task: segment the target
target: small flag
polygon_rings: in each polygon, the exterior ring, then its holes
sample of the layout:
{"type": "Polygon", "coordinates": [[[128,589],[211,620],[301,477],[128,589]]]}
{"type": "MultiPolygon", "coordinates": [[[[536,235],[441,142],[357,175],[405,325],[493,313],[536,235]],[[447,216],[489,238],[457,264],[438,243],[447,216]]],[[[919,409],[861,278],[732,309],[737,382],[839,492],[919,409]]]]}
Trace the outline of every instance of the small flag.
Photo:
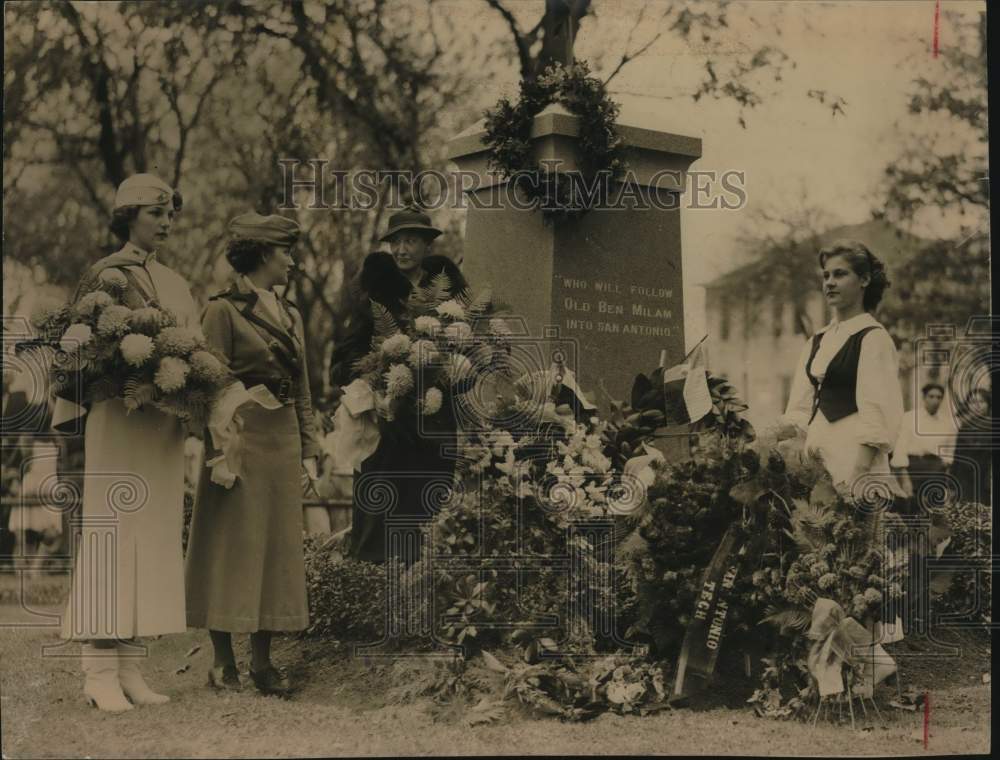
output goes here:
{"type": "Polygon", "coordinates": [[[707,359],[705,345],[701,343],[694,348],[688,360],[688,370],[683,389],[683,396],[690,421],[698,421],[712,410],[712,403],[707,381],[707,359]]]}
{"type": "Polygon", "coordinates": [[[668,425],[680,425],[698,421],[711,411],[712,405],[707,382],[707,361],[703,345],[704,337],[688,355],[682,363],[665,370],[663,374],[665,413],[668,425]]]}

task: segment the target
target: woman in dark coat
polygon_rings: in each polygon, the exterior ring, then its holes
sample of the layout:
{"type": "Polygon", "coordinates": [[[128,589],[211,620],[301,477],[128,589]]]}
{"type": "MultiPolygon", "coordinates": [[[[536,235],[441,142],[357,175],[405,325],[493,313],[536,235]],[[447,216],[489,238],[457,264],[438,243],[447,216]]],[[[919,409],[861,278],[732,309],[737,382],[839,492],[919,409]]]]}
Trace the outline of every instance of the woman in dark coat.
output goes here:
{"type": "MultiPolygon", "coordinates": [[[[419,431],[416,415],[401,416],[390,423],[380,422],[381,436],[377,450],[355,471],[349,553],[355,558],[380,564],[387,559],[386,538],[386,518],[419,522],[433,517],[434,505],[428,501],[428,492],[440,492],[434,484],[450,484],[455,462],[442,455],[449,442],[454,444],[456,425],[452,408],[446,399],[440,412],[432,418],[424,418],[424,425],[433,424],[433,430],[419,431]],[[386,505],[375,496],[386,487],[395,497],[386,505]]],[[[368,299],[383,305],[399,323],[407,324],[410,319],[406,304],[414,289],[413,279],[418,287],[427,286],[438,273],[448,275],[452,297],[466,289],[466,283],[458,267],[444,255],[426,255],[419,260],[419,277],[410,278],[398,267],[390,254],[375,251],[366,257],[360,277],[360,289],[366,305],[357,313],[354,331],[334,353],[331,376],[333,384],[345,386],[357,377],[352,364],[370,351],[375,326],[368,299]]],[[[401,558],[408,563],[417,558],[410,556],[401,558]]]]}
{"type": "Polygon", "coordinates": [[[302,491],[305,478],[315,481],[318,445],[309,389],[302,318],[294,307],[271,289],[286,282],[293,263],[289,250],[299,236],[296,222],[279,216],[262,216],[251,213],[233,219],[227,257],[238,275],[230,289],[212,298],[203,315],[203,329],[208,343],[226,358],[230,371],[248,389],[259,385],[269,390],[275,403],[242,405],[238,413],[242,420],[238,462],[235,451],[206,435],[205,471],[201,475],[191,527],[186,566],[187,625],[209,629],[216,658],[208,680],[216,689],[240,689],[231,640],[232,633],[250,633],[252,656],[250,674],[257,688],[264,693],[286,694],[292,689],[287,676],[270,662],[271,631],[301,631],[309,625],[304,569],[302,491]]]}

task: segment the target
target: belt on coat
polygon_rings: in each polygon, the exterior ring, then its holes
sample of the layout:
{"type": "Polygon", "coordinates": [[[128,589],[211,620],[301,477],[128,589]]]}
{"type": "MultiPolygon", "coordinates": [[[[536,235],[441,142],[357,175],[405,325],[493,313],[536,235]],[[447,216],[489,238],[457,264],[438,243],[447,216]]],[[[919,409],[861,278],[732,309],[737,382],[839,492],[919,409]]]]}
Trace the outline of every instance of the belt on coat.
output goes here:
{"type": "Polygon", "coordinates": [[[268,388],[277,399],[283,404],[287,405],[294,402],[295,394],[295,381],[290,377],[261,376],[251,375],[238,376],[238,379],[248,388],[257,385],[263,385],[268,388]]]}

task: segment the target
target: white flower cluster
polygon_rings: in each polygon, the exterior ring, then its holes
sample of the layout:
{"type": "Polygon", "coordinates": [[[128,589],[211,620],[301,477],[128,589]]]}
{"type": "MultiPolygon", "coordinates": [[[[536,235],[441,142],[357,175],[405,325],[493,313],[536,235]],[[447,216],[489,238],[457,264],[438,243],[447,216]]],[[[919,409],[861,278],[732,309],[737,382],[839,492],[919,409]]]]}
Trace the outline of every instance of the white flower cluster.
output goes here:
{"type": "Polygon", "coordinates": [[[444,334],[447,340],[452,343],[459,346],[463,345],[472,340],[473,333],[472,328],[465,322],[457,321],[444,328],[444,334]]]}
{"type": "Polygon", "coordinates": [[[465,309],[458,301],[451,299],[440,304],[435,308],[438,314],[456,321],[465,319],[465,309]]]}
{"type": "Polygon", "coordinates": [[[433,336],[441,327],[441,323],[437,318],[429,316],[420,316],[415,319],[414,324],[415,331],[422,334],[433,336]]]}
{"type": "Polygon", "coordinates": [[[382,343],[380,349],[382,354],[392,359],[404,359],[410,351],[411,341],[409,337],[402,333],[398,333],[385,339],[382,343]]]}
{"type": "Polygon", "coordinates": [[[145,335],[133,333],[125,336],[120,343],[120,350],[123,357],[130,366],[139,367],[146,363],[153,356],[154,350],[154,343],[153,339],[145,335]]]}
{"type": "Polygon", "coordinates": [[[82,347],[91,341],[93,334],[92,330],[88,325],[81,323],[73,323],[66,331],[63,335],[60,341],[60,348],[64,351],[70,352],[82,347]]]}
{"type": "Polygon", "coordinates": [[[414,388],[414,379],[411,369],[404,364],[396,363],[391,366],[385,375],[386,387],[387,397],[399,399],[409,393],[414,388]]]}
{"type": "Polygon", "coordinates": [[[553,459],[546,465],[546,471],[555,477],[559,485],[551,490],[554,499],[567,503],[575,511],[590,515],[603,515],[608,505],[607,491],[614,478],[611,462],[602,452],[601,427],[592,432],[583,424],[575,424],[566,442],[558,442],[556,447],[562,459],[553,459]]]}
{"type": "Polygon", "coordinates": [[[429,416],[436,414],[441,408],[443,400],[443,395],[440,389],[431,387],[427,390],[424,395],[421,406],[422,415],[429,416]]]}
{"type": "Polygon", "coordinates": [[[409,351],[409,363],[416,369],[421,369],[434,363],[439,354],[437,346],[434,341],[425,339],[418,339],[411,344],[409,351]]]}
{"type": "Polygon", "coordinates": [[[184,387],[191,367],[182,359],[170,355],[161,359],[157,370],[154,376],[154,383],[162,392],[169,393],[178,391],[184,387]]]}

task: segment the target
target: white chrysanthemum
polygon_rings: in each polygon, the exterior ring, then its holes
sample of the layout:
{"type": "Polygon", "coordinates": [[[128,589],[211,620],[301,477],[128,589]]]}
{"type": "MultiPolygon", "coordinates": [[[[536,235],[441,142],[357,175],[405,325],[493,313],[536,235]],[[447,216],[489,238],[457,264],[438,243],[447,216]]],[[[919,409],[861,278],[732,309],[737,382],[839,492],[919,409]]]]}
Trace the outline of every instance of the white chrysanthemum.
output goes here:
{"type": "Polygon", "coordinates": [[[598,451],[588,449],[581,452],[581,460],[584,465],[599,473],[604,473],[608,471],[611,465],[610,460],[598,451]]]}
{"type": "Polygon", "coordinates": [[[156,336],[161,329],[170,326],[170,318],[168,314],[161,310],[155,307],[143,307],[132,311],[129,317],[129,323],[130,327],[133,331],[142,333],[151,336],[156,336]]]}
{"type": "Polygon", "coordinates": [[[136,334],[129,334],[122,339],[120,345],[120,350],[123,357],[128,364],[134,367],[139,367],[146,363],[153,355],[154,347],[154,343],[152,339],[146,335],[136,334]]]}
{"type": "Polygon", "coordinates": [[[458,383],[467,378],[472,370],[472,365],[468,358],[461,354],[452,354],[449,359],[447,371],[448,376],[453,384],[458,383]]]}
{"type": "Polygon", "coordinates": [[[454,320],[461,320],[465,318],[465,311],[461,304],[452,299],[442,303],[436,307],[437,313],[443,316],[448,317],[454,320]]]}
{"type": "Polygon", "coordinates": [[[506,430],[500,430],[490,432],[490,439],[493,445],[496,446],[506,447],[515,445],[515,441],[511,433],[506,430]]]}
{"type": "Polygon", "coordinates": [[[422,408],[423,414],[428,416],[436,414],[441,408],[443,400],[443,395],[440,389],[432,387],[427,390],[424,396],[422,408]]]}
{"type": "Polygon", "coordinates": [[[98,276],[101,286],[111,291],[119,292],[128,287],[128,280],[124,273],[114,268],[106,268],[100,272],[98,276]]]}
{"type": "Polygon", "coordinates": [[[416,340],[411,346],[409,353],[409,360],[412,365],[419,369],[427,366],[433,363],[437,358],[439,353],[436,344],[432,341],[424,339],[416,340]]]}
{"type": "Polygon", "coordinates": [[[97,325],[97,330],[100,335],[111,337],[118,337],[123,336],[129,331],[129,317],[132,310],[122,305],[112,304],[105,307],[98,318],[97,325]]]}
{"type": "Polygon", "coordinates": [[[69,318],[69,308],[64,304],[49,302],[43,304],[36,308],[30,319],[32,325],[38,330],[44,333],[47,333],[60,324],[69,318]]]}
{"type": "Polygon", "coordinates": [[[100,310],[114,303],[114,299],[107,293],[101,290],[97,290],[83,296],[74,307],[75,312],[83,316],[91,316],[100,310]]]}
{"type": "Polygon", "coordinates": [[[382,354],[393,359],[402,359],[406,357],[410,349],[411,341],[407,335],[400,333],[386,338],[382,343],[380,349],[382,354]]]}
{"type": "Polygon", "coordinates": [[[199,348],[202,344],[201,337],[196,331],[189,328],[175,326],[163,328],[156,336],[156,346],[162,354],[183,357],[188,355],[199,348]]]}
{"type": "Polygon", "coordinates": [[[444,333],[447,339],[457,344],[461,344],[472,338],[473,330],[466,322],[455,322],[444,328],[444,333]]]}
{"type": "Polygon", "coordinates": [[[505,320],[501,318],[493,318],[489,320],[489,328],[491,333],[497,336],[505,336],[510,335],[511,332],[505,320]]]}
{"type": "Polygon", "coordinates": [[[92,339],[93,332],[88,325],[81,323],[76,323],[69,326],[60,341],[60,348],[64,351],[72,351],[85,345],[92,339]]]}
{"type": "Polygon", "coordinates": [[[412,371],[404,364],[396,363],[391,366],[385,374],[386,388],[387,395],[391,398],[399,398],[409,393],[414,388],[414,379],[412,371]]]}
{"type": "Polygon", "coordinates": [[[193,375],[200,379],[212,382],[221,382],[226,376],[226,368],[218,358],[208,351],[200,350],[192,353],[188,360],[190,364],[193,375]]]}
{"type": "Polygon", "coordinates": [[[415,319],[414,324],[414,329],[419,333],[430,335],[434,335],[441,327],[441,323],[437,318],[430,316],[420,316],[415,319]]]}
{"type": "Polygon", "coordinates": [[[178,357],[167,357],[161,359],[157,370],[154,376],[154,384],[165,393],[170,393],[180,390],[184,387],[190,369],[188,363],[178,357]]]}

